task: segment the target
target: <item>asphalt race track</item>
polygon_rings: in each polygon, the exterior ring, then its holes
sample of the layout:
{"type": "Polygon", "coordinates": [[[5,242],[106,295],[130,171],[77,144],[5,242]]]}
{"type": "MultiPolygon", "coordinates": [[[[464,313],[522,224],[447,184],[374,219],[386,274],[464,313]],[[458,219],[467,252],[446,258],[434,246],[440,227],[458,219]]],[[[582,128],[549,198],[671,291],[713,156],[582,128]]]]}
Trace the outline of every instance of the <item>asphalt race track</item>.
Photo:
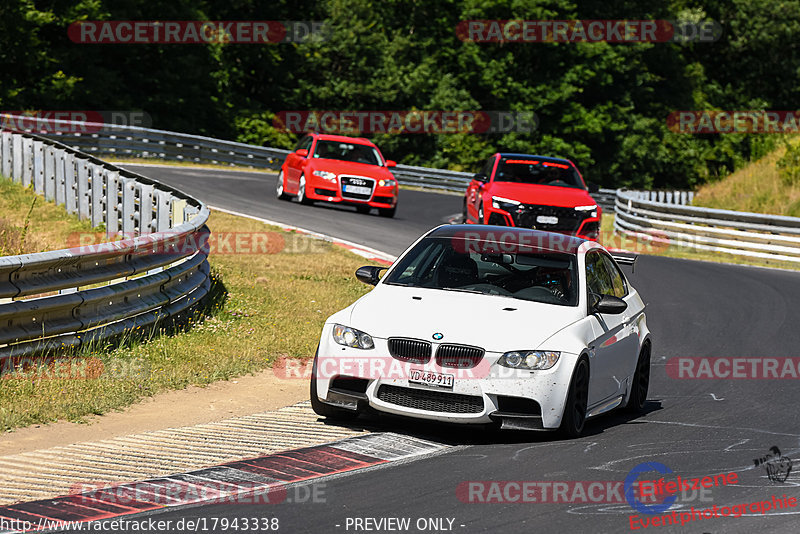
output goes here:
{"type": "MultiPolygon", "coordinates": [[[[633,468],[644,462],[660,462],[685,479],[736,471],[738,484],[713,489],[701,499],[693,490],[680,497],[674,510],[701,509],[770,500],[775,496],[799,497],[800,419],[797,408],[800,395],[796,380],[677,380],[666,375],[665,363],[677,356],[797,357],[800,344],[800,273],[642,256],[630,278],[648,304],[647,315],[655,343],[647,414],[635,419],[615,412],[589,421],[585,437],[568,442],[545,434],[504,433],[383,418],[374,421],[380,428],[454,445],[447,453],[324,480],[325,503],[289,503],[255,506],[223,504],[156,512],[156,519],[270,516],[279,518],[281,532],[390,532],[356,527],[355,518],[410,518],[410,532],[447,530],[418,529],[418,519],[443,518],[454,532],[630,532],[629,516],[651,517],[634,511],[627,502],[494,503],[462,502],[456,492],[460,484],[470,481],[622,481],[633,468]],[[768,481],[765,469],[754,465],[754,459],[766,455],[774,445],[796,464],[784,483],[768,481]]],[[[396,254],[427,229],[460,212],[461,198],[456,196],[402,190],[396,219],[360,215],[350,208],[309,206],[275,200],[275,175],[192,170],[188,168],[136,167],[136,171],[191,192],[209,204],[319,231],[396,254]]],[[[701,519],[681,526],[650,526],[647,532],[798,532],[800,507],[738,517],[701,519]]]]}
{"type": "Polygon", "coordinates": [[[396,215],[392,220],[379,216],[376,209],[369,215],[358,214],[353,207],[321,203],[311,206],[278,200],[275,194],[277,174],[234,171],[215,172],[175,166],[148,167],[137,165],[128,168],[183,190],[212,206],[240,212],[323,233],[342,239],[353,241],[397,256],[415,239],[432,227],[448,222],[449,217],[462,214],[462,197],[451,194],[438,194],[409,190],[401,190],[396,215]]]}

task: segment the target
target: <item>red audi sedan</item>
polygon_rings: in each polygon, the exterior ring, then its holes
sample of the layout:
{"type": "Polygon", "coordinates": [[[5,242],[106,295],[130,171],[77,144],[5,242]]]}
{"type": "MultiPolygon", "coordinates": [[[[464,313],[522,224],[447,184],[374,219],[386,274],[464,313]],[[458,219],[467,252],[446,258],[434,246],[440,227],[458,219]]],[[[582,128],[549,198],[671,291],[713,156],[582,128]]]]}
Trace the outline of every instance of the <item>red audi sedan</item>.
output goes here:
{"type": "Polygon", "coordinates": [[[367,213],[375,207],[381,216],[394,217],[398,196],[398,182],[388,169],[397,165],[393,160],[385,160],[378,147],[367,139],[316,133],[310,133],[301,139],[283,163],[277,182],[277,197],[282,200],[294,197],[303,204],[310,204],[317,201],[352,204],[360,213],[367,213]]]}
{"type": "Polygon", "coordinates": [[[574,235],[585,239],[598,240],[602,211],[588,192],[597,190],[596,185],[587,186],[575,165],[566,159],[524,154],[498,153],[491,156],[480,172],[474,175],[465,194],[463,209],[463,220],[467,223],[522,227],[574,235]]]}

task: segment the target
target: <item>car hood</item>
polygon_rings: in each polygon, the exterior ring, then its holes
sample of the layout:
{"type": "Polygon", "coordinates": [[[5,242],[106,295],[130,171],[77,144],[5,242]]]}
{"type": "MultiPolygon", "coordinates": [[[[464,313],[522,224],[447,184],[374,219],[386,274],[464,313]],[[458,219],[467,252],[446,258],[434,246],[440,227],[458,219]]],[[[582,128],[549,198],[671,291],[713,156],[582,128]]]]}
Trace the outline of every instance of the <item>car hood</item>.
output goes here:
{"type": "Polygon", "coordinates": [[[314,170],[322,170],[339,174],[349,174],[363,176],[378,179],[390,179],[394,177],[387,168],[378,166],[355,162],[348,162],[339,160],[327,159],[311,159],[310,167],[314,170]]]}
{"type": "Polygon", "coordinates": [[[596,204],[595,200],[590,196],[586,190],[569,187],[541,185],[522,184],[507,182],[493,182],[490,189],[491,195],[503,197],[529,204],[537,204],[562,207],[571,207],[596,204]]]}
{"type": "MultiPolygon", "coordinates": [[[[512,350],[537,349],[539,345],[557,332],[582,318],[579,308],[526,301],[498,296],[474,294],[432,289],[413,288],[381,284],[350,307],[350,327],[364,331],[377,338],[406,337],[431,340],[434,333],[443,333],[442,343],[453,343],[479,346],[491,352],[504,352],[512,350]]],[[[556,347],[543,347],[552,350],[560,350],[556,347]]]]}

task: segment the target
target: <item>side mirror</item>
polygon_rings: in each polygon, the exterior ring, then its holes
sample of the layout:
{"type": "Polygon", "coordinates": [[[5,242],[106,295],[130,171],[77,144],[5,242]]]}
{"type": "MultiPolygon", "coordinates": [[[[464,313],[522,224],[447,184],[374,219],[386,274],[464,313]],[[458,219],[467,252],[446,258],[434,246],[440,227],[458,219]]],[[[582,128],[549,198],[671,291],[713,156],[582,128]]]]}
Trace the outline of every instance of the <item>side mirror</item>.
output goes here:
{"type": "Polygon", "coordinates": [[[593,309],[598,312],[605,314],[618,314],[622,313],[627,309],[627,305],[624,300],[618,297],[609,295],[602,295],[594,302],[593,309]]]}
{"type": "Polygon", "coordinates": [[[473,177],[474,180],[485,183],[489,181],[487,176],[480,173],[476,173],[473,177]]]}
{"type": "Polygon", "coordinates": [[[388,267],[371,266],[363,266],[358,268],[355,274],[358,280],[362,282],[373,286],[377,284],[380,279],[380,272],[383,270],[388,269],[388,267]]]}
{"type": "Polygon", "coordinates": [[[301,157],[307,157],[309,153],[307,149],[298,149],[297,151],[296,149],[296,154],[301,157]]]}
{"type": "Polygon", "coordinates": [[[397,163],[393,160],[386,160],[385,163],[387,168],[389,168],[396,167],[397,163]]]}
{"type": "Polygon", "coordinates": [[[598,193],[600,188],[597,184],[591,182],[587,182],[587,186],[589,193],[598,193]]]}

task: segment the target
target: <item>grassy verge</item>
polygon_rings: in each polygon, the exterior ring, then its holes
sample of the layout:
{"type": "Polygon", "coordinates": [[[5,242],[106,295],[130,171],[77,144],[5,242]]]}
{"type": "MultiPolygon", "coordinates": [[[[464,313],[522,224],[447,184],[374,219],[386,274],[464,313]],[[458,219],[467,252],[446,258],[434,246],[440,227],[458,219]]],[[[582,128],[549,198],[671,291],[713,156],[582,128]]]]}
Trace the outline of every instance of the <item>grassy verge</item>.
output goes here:
{"type": "Polygon", "coordinates": [[[0,428],[5,430],[63,419],[80,421],[83,417],[121,409],[145,397],[167,390],[207,384],[265,369],[279,356],[306,357],[313,355],[323,321],[327,316],[352,302],[369,289],[355,279],[354,270],[367,261],[338,247],[252,220],[215,212],[208,223],[215,235],[231,237],[230,246],[219,246],[219,253],[211,255],[212,268],[228,291],[227,301],[202,322],[185,332],[79,354],[82,360],[61,360],[53,367],[7,373],[0,382],[0,428]],[[249,253],[252,235],[266,233],[269,253],[249,253]],[[237,254],[235,235],[248,236],[237,254]]]}
{"type": "Polygon", "coordinates": [[[788,180],[781,175],[778,163],[786,152],[786,148],[782,147],[717,182],[701,187],[695,197],[693,205],[723,209],[800,217],[800,182],[788,180]]]}
{"type": "Polygon", "coordinates": [[[70,215],[60,206],[45,201],[29,188],[24,188],[4,177],[0,177],[0,255],[13,255],[65,248],[74,245],[70,241],[78,232],[91,231],[91,225],[70,215]]]}

